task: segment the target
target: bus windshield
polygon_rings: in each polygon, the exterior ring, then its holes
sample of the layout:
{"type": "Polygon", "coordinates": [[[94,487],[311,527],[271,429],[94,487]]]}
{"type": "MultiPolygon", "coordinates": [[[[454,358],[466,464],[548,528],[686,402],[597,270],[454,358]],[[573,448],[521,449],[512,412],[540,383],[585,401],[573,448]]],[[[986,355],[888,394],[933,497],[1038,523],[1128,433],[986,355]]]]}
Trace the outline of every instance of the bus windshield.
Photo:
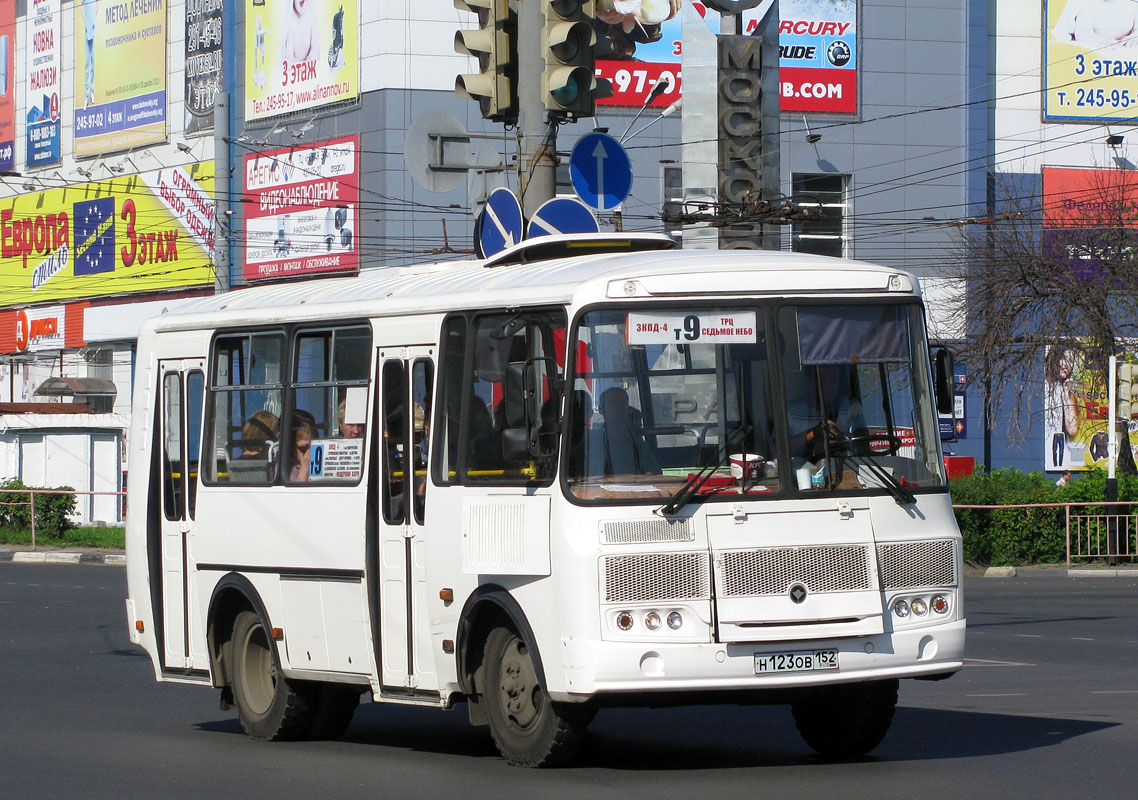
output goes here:
{"type": "Polygon", "coordinates": [[[783,306],[769,319],[760,305],[666,309],[608,308],[586,312],[577,328],[576,360],[568,405],[570,416],[564,452],[567,489],[578,501],[659,501],[685,489],[698,499],[747,495],[755,498],[793,493],[889,493],[900,501],[912,498],[911,489],[944,487],[936,414],[933,410],[919,305],[880,304],[783,306]]]}

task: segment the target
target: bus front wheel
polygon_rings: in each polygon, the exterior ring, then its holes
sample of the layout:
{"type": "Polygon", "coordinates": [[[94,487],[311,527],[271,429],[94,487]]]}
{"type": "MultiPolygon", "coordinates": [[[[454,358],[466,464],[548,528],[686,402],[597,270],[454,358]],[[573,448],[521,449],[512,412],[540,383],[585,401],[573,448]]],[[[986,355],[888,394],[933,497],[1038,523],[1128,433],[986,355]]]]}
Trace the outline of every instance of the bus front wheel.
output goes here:
{"type": "Polygon", "coordinates": [[[506,761],[514,766],[533,767],[552,766],[569,762],[578,751],[592,713],[592,708],[552,702],[540,683],[533,659],[525,642],[511,629],[499,627],[491,632],[486,642],[484,654],[486,685],[483,694],[491,732],[497,748],[506,761]]]}
{"type": "Polygon", "coordinates": [[[883,739],[891,724],[898,698],[898,680],[890,680],[828,686],[791,705],[796,725],[805,742],[822,756],[841,758],[865,755],[876,747],[883,739]]]}
{"type": "Polygon", "coordinates": [[[313,710],[307,696],[282,675],[267,631],[259,615],[251,611],[243,611],[237,615],[233,625],[232,648],[233,663],[231,672],[234,698],[242,726],[248,735],[258,740],[285,740],[303,738],[312,723],[313,710]]]}

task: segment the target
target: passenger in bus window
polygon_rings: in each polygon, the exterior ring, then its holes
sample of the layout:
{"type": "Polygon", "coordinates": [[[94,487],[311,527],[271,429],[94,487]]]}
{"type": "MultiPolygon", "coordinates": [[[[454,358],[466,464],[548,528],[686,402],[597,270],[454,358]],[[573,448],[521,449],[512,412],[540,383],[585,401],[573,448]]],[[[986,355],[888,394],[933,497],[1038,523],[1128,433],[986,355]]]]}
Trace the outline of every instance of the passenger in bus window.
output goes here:
{"type": "Polygon", "coordinates": [[[311,441],[317,436],[315,418],[308,412],[297,408],[293,413],[293,453],[292,464],[289,475],[290,482],[307,482],[309,477],[311,441]]]}
{"type": "Polygon", "coordinates": [[[241,431],[241,459],[268,459],[271,445],[275,443],[279,436],[279,418],[267,410],[260,410],[253,413],[244,424],[241,431]]]}
{"type": "Polygon", "coordinates": [[[363,438],[365,431],[365,424],[361,422],[345,422],[346,402],[346,398],[337,405],[337,429],[339,438],[363,438]]]}
{"type": "Polygon", "coordinates": [[[604,418],[605,446],[606,452],[605,469],[607,475],[660,473],[658,461],[653,448],[644,438],[641,412],[630,405],[626,391],[619,387],[611,387],[603,392],[600,399],[599,409],[604,418]]]}

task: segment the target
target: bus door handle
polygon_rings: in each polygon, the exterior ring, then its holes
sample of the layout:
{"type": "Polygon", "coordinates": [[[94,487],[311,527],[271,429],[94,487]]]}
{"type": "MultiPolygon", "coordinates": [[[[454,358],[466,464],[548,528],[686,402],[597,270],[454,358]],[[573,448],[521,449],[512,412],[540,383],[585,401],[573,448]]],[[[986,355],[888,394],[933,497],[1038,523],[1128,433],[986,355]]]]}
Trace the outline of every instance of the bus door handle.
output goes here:
{"type": "Polygon", "coordinates": [[[403,525],[402,528],[402,534],[405,539],[410,539],[415,537],[415,530],[413,526],[409,525],[403,525]]]}

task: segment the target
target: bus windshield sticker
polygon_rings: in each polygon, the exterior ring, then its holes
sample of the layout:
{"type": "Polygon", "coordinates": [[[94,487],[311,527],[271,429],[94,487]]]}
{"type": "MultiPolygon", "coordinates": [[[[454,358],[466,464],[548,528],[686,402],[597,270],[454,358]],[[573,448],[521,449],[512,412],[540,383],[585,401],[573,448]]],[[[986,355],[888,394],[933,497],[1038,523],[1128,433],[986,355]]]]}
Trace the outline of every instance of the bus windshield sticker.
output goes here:
{"type": "Polygon", "coordinates": [[[363,438],[353,439],[324,439],[312,441],[309,469],[309,481],[335,481],[358,480],[361,475],[363,456],[363,438]]]}
{"type": "Polygon", "coordinates": [[[626,327],[628,344],[633,345],[668,344],[748,344],[757,342],[756,311],[699,309],[689,311],[665,312],[629,313],[626,327]]]}

